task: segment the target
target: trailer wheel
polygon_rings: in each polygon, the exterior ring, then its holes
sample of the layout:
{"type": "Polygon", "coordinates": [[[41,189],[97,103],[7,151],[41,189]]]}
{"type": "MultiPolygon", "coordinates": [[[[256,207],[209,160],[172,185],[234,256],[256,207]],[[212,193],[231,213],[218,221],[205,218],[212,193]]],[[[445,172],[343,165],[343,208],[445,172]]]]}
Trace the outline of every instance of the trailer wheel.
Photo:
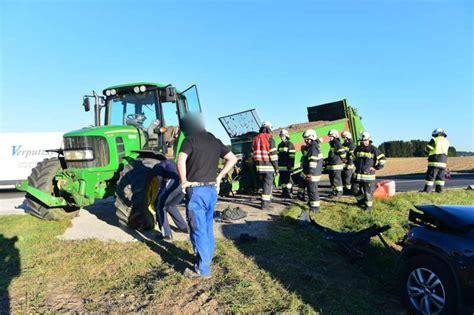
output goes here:
{"type": "Polygon", "coordinates": [[[157,176],[153,175],[153,167],[161,161],[150,159],[140,159],[132,160],[129,164],[125,165],[120,178],[117,184],[117,189],[115,195],[115,201],[116,213],[120,223],[133,229],[142,230],[153,229],[155,225],[155,203],[160,184],[157,176]]]}
{"type": "MultiPolygon", "coordinates": [[[[29,185],[53,196],[56,195],[54,179],[55,174],[62,168],[58,158],[49,158],[38,163],[36,167],[33,169],[31,174],[28,178],[29,185]]],[[[76,214],[70,214],[80,208],[75,207],[59,208],[49,208],[44,204],[33,196],[27,193],[26,198],[26,205],[31,211],[31,215],[44,220],[59,220],[72,217],[76,214]]]]}

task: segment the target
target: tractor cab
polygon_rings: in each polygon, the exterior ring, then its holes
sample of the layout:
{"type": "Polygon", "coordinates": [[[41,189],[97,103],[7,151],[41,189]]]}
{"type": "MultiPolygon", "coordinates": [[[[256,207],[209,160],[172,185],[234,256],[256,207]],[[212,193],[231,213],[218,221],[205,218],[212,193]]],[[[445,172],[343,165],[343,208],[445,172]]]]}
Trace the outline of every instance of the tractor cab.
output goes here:
{"type": "MultiPolygon", "coordinates": [[[[174,158],[180,135],[180,121],[184,114],[191,112],[202,112],[196,86],[192,86],[182,92],[177,91],[173,86],[153,83],[146,83],[142,82],[123,85],[112,86],[103,90],[103,96],[92,95],[96,101],[95,111],[96,115],[96,125],[115,126],[125,125],[135,127],[139,131],[141,148],[152,150],[165,154],[168,158],[174,158]]],[[[89,109],[88,102],[89,96],[84,96],[85,109],[89,109]]]]}

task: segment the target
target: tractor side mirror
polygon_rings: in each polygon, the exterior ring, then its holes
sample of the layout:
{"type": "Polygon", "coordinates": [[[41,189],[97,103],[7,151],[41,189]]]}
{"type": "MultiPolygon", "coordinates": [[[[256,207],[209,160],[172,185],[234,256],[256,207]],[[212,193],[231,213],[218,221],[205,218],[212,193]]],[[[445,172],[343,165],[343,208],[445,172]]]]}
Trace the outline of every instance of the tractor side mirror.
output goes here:
{"type": "Polygon", "coordinates": [[[85,112],[91,111],[90,110],[90,102],[88,97],[86,96],[84,96],[83,100],[83,104],[85,112]]]}
{"type": "Polygon", "coordinates": [[[177,96],[176,88],[171,86],[169,86],[165,88],[164,102],[176,102],[177,96]]]}

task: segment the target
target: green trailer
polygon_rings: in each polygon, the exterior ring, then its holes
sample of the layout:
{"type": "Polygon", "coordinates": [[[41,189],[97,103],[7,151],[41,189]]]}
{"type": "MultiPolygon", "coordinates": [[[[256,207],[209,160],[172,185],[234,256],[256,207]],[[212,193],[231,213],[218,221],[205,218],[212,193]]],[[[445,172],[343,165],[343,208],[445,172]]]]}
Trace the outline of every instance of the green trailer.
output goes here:
{"type": "Polygon", "coordinates": [[[152,229],[155,225],[154,206],[160,180],[154,175],[153,168],[161,161],[167,159],[175,159],[185,135],[179,129],[181,117],[188,112],[202,112],[195,84],[181,93],[172,86],[155,83],[141,82],[112,86],[103,90],[103,95],[99,96],[96,92],[83,98],[84,111],[90,111],[90,98],[95,100],[94,109],[95,125],[64,134],[62,148],[51,150],[59,155],[55,158],[45,159],[36,166],[27,180],[17,183],[17,189],[26,192],[26,202],[33,215],[42,219],[53,220],[65,217],[67,213],[92,204],[98,199],[114,196],[117,216],[121,223],[135,229],[152,229]]]}
{"type": "MultiPolygon", "coordinates": [[[[304,131],[308,129],[314,129],[321,140],[321,148],[324,158],[326,158],[330,149],[328,133],[330,129],[335,129],[341,132],[347,130],[352,133],[354,142],[358,143],[358,137],[364,130],[361,118],[358,114],[356,108],[349,106],[347,100],[345,99],[339,101],[313,106],[307,108],[308,118],[308,122],[288,125],[287,127],[275,129],[273,135],[277,145],[281,142],[279,135],[280,129],[287,129],[290,134],[290,139],[294,143],[297,150],[295,162],[298,168],[301,158],[301,153],[300,148],[304,144],[303,135],[304,131]]],[[[230,138],[232,151],[239,157],[239,162],[227,184],[226,188],[221,191],[228,194],[231,191],[252,192],[257,189],[257,178],[252,159],[252,143],[253,139],[257,134],[261,125],[261,121],[256,110],[252,109],[218,118],[230,138]]]]}

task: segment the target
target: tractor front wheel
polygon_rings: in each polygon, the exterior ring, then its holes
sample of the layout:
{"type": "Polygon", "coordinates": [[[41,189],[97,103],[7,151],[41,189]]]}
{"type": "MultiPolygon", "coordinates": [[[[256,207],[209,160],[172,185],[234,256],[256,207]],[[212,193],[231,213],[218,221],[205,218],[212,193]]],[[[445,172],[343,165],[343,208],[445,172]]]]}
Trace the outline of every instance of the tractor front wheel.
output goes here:
{"type": "Polygon", "coordinates": [[[154,229],[155,223],[155,216],[156,214],[155,203],[159,187],[158,177],[153,174],[153,169],[160,161],[153,159],[146,159],[140,159],[132,160],[129,164],[125,165],[120,178],[117,184],[117,189],[115,195],[115,204],[117,216],[121,224],[133,229],[142,230],[154,229]]]}
{"type": "MultiPolygon", "coordinates": [[[[38,163],[36,167],[33,169],[31,174],[28,178],[28,182],[29,186],[36,188],[53,196],[56,196],[56,189],[54,179],[55,174],[62,168],[58,158],[49,158],[38,163]]],[[[70,213],[80,209],[75,207],[61,208],[50,208],[31,195],[27,194],[26,197],[26,205],[30,210],[31,215],[44,220],[59,220],[71,217],[75,215],[70,213]]]]}

